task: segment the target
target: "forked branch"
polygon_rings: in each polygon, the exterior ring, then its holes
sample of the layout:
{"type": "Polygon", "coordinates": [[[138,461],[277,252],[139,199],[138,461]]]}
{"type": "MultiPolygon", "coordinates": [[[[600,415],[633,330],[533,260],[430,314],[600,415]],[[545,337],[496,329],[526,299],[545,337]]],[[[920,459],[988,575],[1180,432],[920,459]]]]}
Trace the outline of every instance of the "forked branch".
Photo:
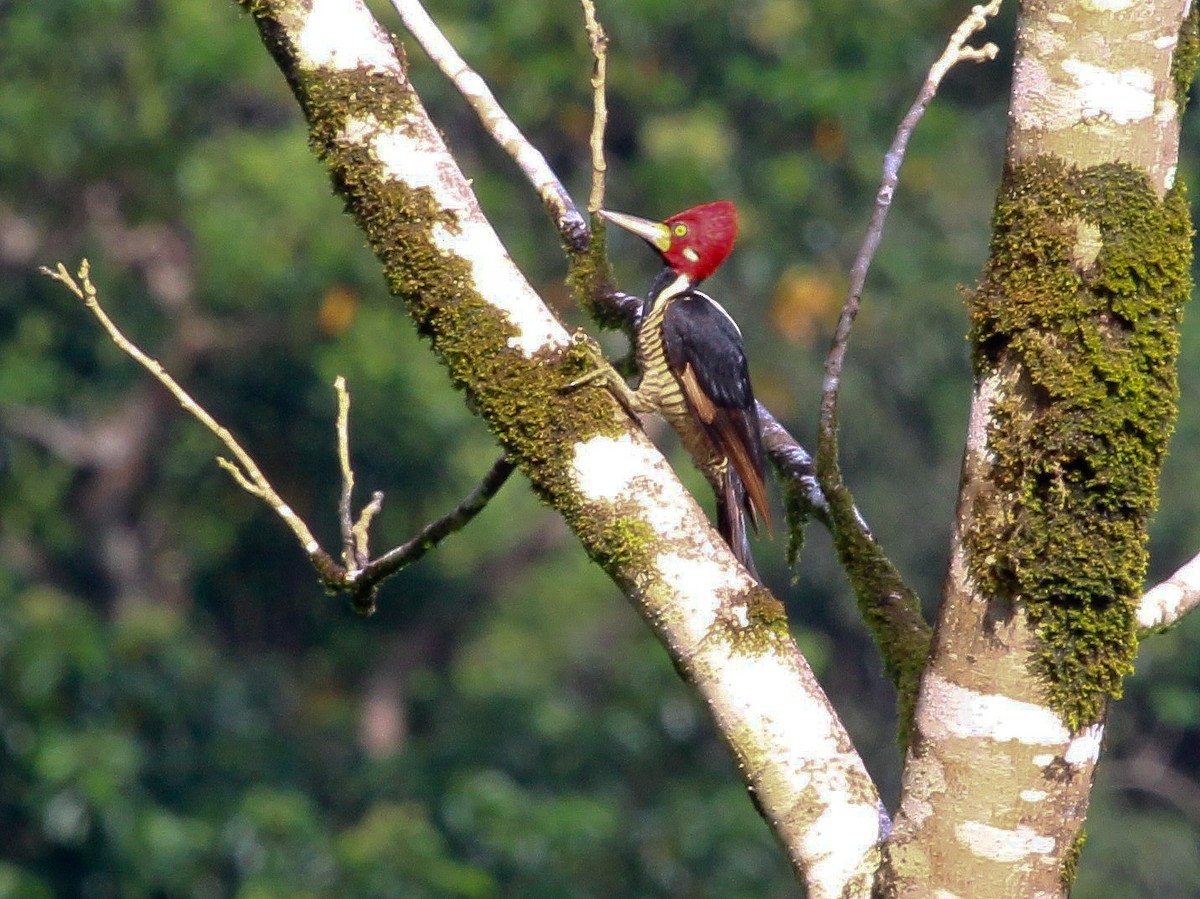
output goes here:
{"type": "Polygon", "coordinates": [[[352,499],[354,476],[350,463],[348,434],[349,394],[340,375],[335,384],[338,397],[337,439],[342,481],[339,511],[343,548],[341,565],[322,548],[305,522],[284,502],[254,460],[230,432],[205,409],[153,358],[128,339],[102,308],[97,291],[90,279],[90,263],[84,258],[75,278],[61,262],[54,270],[43,266],[40,271],[62,284],[86,305],[117,346],[152,374],[171,393],[183,409],[193,415],[225,445],[234,460],[219,455],[217,461],[242,488],[271,507],[293,533],[315,569],[323,586],[331,592],[349,594],[356,610],[363,614],[372,613],[380,582],[420,558],[445,537],[466,525],[491,499],[511,474],[513,467],[502,455],[485,477],[452,512],[426,525],[413,539],[373,560],[369,560],[368,531],[372,520],[382,506],[383,494],[376,491],[356,522],[352,522],[352,499]]]}

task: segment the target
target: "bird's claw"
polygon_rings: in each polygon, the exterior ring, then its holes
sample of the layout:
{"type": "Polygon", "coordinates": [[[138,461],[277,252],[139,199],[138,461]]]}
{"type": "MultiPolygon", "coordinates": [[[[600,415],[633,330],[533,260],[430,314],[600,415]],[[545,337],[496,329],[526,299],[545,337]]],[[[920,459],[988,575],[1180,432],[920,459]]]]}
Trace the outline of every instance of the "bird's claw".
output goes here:
{"type": "Polygon", "coordinates": [[[601,348],[594,338],[582,329],[577,329],[572,333],[570,352],[582,354],[592,366],[590,371],[566,384],[562,390],[570,391],[591,383],[597,380],[610,378],[611,367],[604,356],[601,348]]]}
{"type": "Polygon", "coordinates": [[[581,329],[577,329],[572,335],[572,351],[578,351],[592,363],[592,369],[563,386],[564,393],[598,381],[626,410],[633,418],[638,419],[638,410],[634,399],[635,394],[605,357],[598,343],[591,336],[581,329]]]}

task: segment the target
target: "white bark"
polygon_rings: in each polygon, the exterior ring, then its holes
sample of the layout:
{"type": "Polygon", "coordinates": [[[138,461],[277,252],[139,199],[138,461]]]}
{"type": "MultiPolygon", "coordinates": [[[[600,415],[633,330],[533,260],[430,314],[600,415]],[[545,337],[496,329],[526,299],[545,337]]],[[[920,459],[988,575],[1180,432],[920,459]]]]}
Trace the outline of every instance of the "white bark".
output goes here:
{"type": "Polygon", "coordinates": [[[1164,581],[1147,591],[1143,596],[1138,609],[1138,623],[1140,628],[1147,631],[1162,629],[1175,624],[1200,604],[1200,555],[1199,553],[1164,581]]]}

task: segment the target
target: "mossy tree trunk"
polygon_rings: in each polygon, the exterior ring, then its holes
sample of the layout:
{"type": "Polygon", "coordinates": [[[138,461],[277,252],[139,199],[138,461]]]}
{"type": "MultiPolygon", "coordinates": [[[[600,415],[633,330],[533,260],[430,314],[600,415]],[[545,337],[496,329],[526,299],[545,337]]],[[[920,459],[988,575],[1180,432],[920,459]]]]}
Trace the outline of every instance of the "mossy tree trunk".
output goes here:
{"type": "Polygon", "coordinates": [[[976,376],[952,553],[932,654],[922,681],[894,835],[887,848],[882,892],[890,896],[1063,896],[1071,887],[1109,701],[1118,697],[1136,652],[1135,609],[1146,569],[1146,524],[1156,504],[1160,467],[1175,417],[1177,326],[1190,289],[1191,231],[1186,200],[1176,177],[1179,119],[1191,73],[1191,41],[1181,41],[1187,0],[1027,0],[1020,10],[1005,173],[995,212],[991,257],[970,304],[976,376]]]}

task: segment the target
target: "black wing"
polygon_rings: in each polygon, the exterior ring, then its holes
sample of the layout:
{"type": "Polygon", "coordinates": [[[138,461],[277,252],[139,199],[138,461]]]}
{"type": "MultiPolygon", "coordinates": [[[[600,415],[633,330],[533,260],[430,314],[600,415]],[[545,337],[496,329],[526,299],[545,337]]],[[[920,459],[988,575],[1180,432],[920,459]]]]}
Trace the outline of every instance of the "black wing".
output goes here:
{"type": "Polygon", "coordinates": [[[693,415],[720,452],[729,459],[745,487],[748,499],[747,509],[753,520],[759,516],[769,524],[770,520],[766,499],[764,477],[765,461],[757,413],[742,336],[736,325],[720,305],[703,293],[692,291],[675,298],[665,310],[662,327],[668,365],[680,383],[693,415]]]}
{"type": "Polygon", "coordinates": [[[681,295],[668,305],[663,320],[664,340],[668,361],[673,371],[681,372],[686,364],[691,365],[702,388],[715,405],[729,409],[754,409],[754,401],[742,335],[733,321],[720,305],[705,294],[694,290],[681,295]]]}

